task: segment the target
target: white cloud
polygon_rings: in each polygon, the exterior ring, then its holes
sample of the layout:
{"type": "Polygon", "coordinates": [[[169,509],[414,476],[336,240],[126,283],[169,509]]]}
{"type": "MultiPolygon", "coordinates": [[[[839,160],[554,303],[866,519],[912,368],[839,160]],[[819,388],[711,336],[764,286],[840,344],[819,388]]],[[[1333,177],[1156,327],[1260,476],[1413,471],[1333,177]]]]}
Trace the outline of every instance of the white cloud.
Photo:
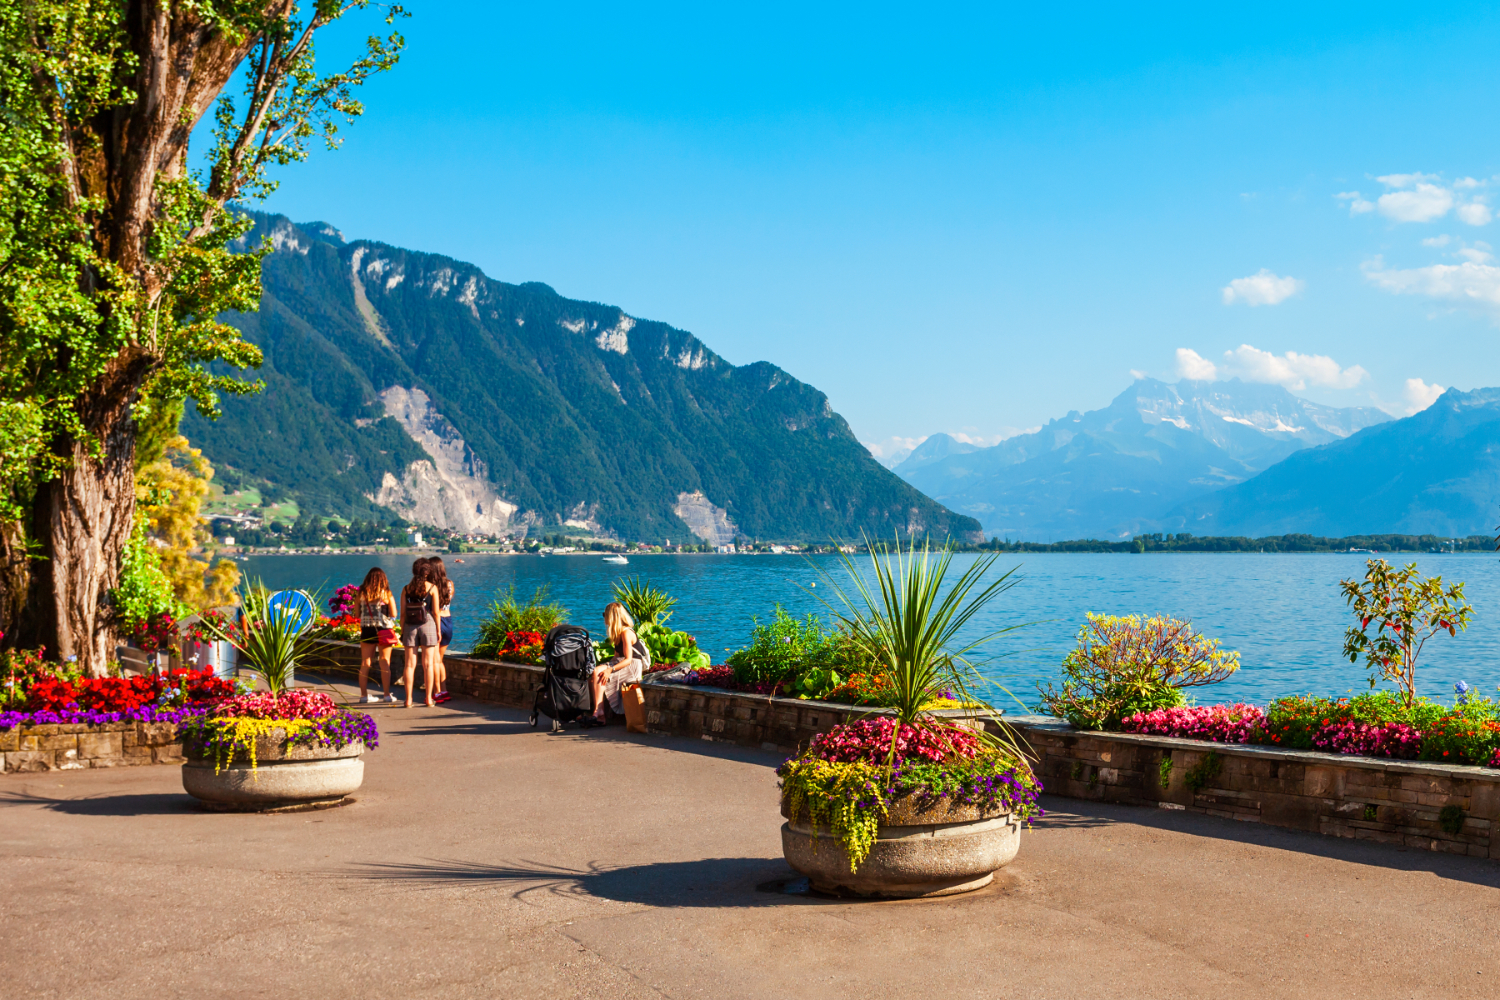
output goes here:
{"type": "Polygon", "coordinates": [[[1473,194],[1489,183],[1466,176],[1450,183],[1437,174],[1412,173],[1383,175],[1375,179],[1389,190],[1372,203],[1356,191],[1341,192],[1335,196],[1338,200],[1349,201],[1351,216],[1378,210],[1386,218],[1399,223],[1427,223],[1443,217],[1453,210],[1462,222],[1475,226],[1487,225],[1495,217],[1485,197],[1473,194]]]}
{"type": "Polygon", "coordinates": [[[1130,368],[1129,373],[1133,380],[1140,380],[1148,377],[1149,373],[1145,371],[1130,368]]]}
{"type": "Polygon", "coordinates": [[[1412,414],[1422,411],[1433,404],[1445,391],[1444,387],[1437,385],[1429,385],[1419,378],[1410,378],[1405,381],[1403,396],[1407,404],[1407,413],[1412,414]]]}
{"type": "Polygon", "coordinates": [[[1247,381],[1278,384],[1292,391],[1302,391],[1308,384],[1337,388],[1352,388],[1369,375],[1359,364],[1342,369],[1332,357],[1289,352],[1280,356],[1244,344],[1233,351],[1225,351],[1225,362],[1220,370],[1227,375],[1237,375],[1247,381]]]}
{"type": "Polygon", "coordinates": [[[1471,261],[1456,265],[1442,264],[1410,269],[1387,268],[1379,256],[1362,266],[1367,279],[1379,287],[1394,294],[1416,295],[1462,303],[1495,307],[1500,306],[1500,268],[1487,263],[1471,261]]]}
{"type": "Polygon", "coordinates": [[[1360,192],[1342,192],[1336,195],[1337,200],[1348,200],[1350,204],[1350,216],[1371,212],[1375,207],[1373,203],[1363,198],[1360,192]]]}
{"type": "Polygon", "coordinates": [[[1376,180],[1387,187],[1394,188],[1408,188],[1424,182],[1439,180],[1439,175],[1429,175],[1418,172],[1407,174],[1391,174],[1377,177],[1376,180]]]}
{"type": "Polygon", "coordinates": [[[1421,245],[1426,247],[1439,248],[1447,245],[1451,240],[1450,236],[1444,234],[1434,237],[1426,238],[1421,241],[1421,245]]]}
{"type": "Polygon", "coordinates": [[[1254,275],[1232,280],[1222,291],[1223,303],[1229,305],[1240,302],[1250,306],[1276,305],[1305,288],[1305,281],[1288,276],[1281,277],[1264,268],[1254,275]]]}
{"type": "Polygon", "coordinates": [[[1436,185],[1425,183],[1418,183],[1413,190],[1397,190],[1381,195],[1376,203],[1381,214],[1397,222],[1428,222],[1446,215],[1455,204],[1452,192],[1436,185]]]}
{"type": "Polygon", "coordinates": [[[1489,252],[1492,248],[1489,244],[1482,241],[1477,241],[1473,245],[1463,247],[1456,251],[1456,255],[1462,257],[1472,263],[1481,264],[1487,264],[1494,260],[1493,254],[1489,252]]]}
{"type": "Polygon", "coordinates": [[[1177,370],[1180,377],[1191,380],[1211,381],[1217,379],[1218,375],[1217,366],[1212,362],[1202,357],[1194,350],[1187,348],[1177,348],[1176,353],[1177,370]]]}
{"type": "Polygon", "coordinates": [[[884,460],[890,458],[899,452],[909,453],[927,439],[928,435],[914,437],[906,437],[894,436],[879,442],[862,442],[875,458],[884,460]]]}
{"type": "Polygon", "coordinates": [[[1460,205],[1457,210],[1457,215],[1460,220],[1472,226],[1480,226],[1488,224],[1493,218],[1491,208],[1481,200],[1475,200],[1469,203],[1460,205]]]}

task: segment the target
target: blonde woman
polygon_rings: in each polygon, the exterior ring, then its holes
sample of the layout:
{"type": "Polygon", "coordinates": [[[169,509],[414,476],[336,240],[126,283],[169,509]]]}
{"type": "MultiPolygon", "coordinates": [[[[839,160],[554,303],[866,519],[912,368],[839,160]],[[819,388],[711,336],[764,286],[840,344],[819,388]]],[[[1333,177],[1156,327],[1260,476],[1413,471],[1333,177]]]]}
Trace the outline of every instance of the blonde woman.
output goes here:
{"type": "Polygon", "coordinates": [[[391,667],[392,651],[398,640],[395,633],[395,599],[391,591],[388,578],[380,567],[370,569],[355,596],[353,613],[359,616],[361,658],[358,678],[361,702],[366,703],[397,700],[391,690],[391,667]],[[368,683],[371,668],[378,657],[383,694],[379,699],[369,696],[368,683]]]}
{"type": "Polygon", "coordinates": [[[641,681],[645,667],[649,662],[649,653],[635,632],[632,619],[623,605],[613,601],[605,608],[604,615],[608,640],[616,655],[597,667],[591,679],[591,690],[595,707],[594,719],[598,724],[605,721],[605,703],[617,713],[624,713],[620,690],[623,685],[641,681]]]}

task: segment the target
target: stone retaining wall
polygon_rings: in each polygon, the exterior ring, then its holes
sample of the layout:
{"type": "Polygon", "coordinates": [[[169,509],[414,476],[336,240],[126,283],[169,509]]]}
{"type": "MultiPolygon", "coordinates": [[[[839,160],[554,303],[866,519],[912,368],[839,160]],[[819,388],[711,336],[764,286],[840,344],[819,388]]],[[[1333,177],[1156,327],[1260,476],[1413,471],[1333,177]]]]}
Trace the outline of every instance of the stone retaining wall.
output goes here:
{"type": "Polygon", "coordinates": [[[176,734],[176,724],[169,722],[120,722],[93,725],[79,724],[56,724],[24,725],[0,732],[0,769],[8,773],[112,767],[154,764],[179,764],[182,760],[182,745],[176,734]]]}
{"type": "Polygon", "coordinates": [[[1025,735],[1034,752],[1038,773],[1048,793],[1084,799],[1199,812],[1226,818],[1428,850],[1500,859],[1500,838],[1492,838],[1492,829],[1500,819],[1500,771],[1488,768],[1361,757],[1128,734],[1081,732],[1056,719],[1033,717],[1008,720],[1025,735]]]}

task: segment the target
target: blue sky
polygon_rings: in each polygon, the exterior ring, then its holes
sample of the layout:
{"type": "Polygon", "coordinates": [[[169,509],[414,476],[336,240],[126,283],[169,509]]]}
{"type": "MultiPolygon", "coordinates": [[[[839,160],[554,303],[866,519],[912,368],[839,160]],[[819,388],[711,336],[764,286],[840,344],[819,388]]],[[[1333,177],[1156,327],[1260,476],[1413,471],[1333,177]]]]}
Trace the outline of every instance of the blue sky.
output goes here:
{"type": "MultiPolygon", "coordinates": [[[[736,9],[680,4],[511,5],[413,0],[403,63],[363,92],[368,111],[339,150],[287,169],[268,207],[302,221],[329,220],[347,234],[471,260],[496,279],[545,281],[566,296],[602,301],[691,331],[735,364],[767,359],[825,391],[863,440],[881,444],[943,430],[989,441],[1073,410],[1102,407],[1138,374],[1274,380],[1315,401],[1407,411],[1431,399],[1434,386],[1500,385],[1500,270],[1491,258],[1500,204],[1500,11],[1488,6],[1286,4],[1049,10],[1003,5],[764,4],[736,9]]],[[[330,65],[379,22],[369,17],[331,35],[320,55],[330,65]]]]}

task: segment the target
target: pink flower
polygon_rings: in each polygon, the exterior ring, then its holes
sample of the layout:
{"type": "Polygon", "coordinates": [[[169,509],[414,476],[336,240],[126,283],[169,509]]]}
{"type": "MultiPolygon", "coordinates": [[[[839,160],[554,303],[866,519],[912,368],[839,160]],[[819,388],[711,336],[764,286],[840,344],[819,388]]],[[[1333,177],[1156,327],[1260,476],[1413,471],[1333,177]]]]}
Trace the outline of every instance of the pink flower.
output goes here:
{"type": "Polygon", "coordinates": [[[1313,747],[1335,753],[1408,759],[1416,759],[1420,750],[1422,734],[1413,727],[1402,723],[1373,725],[1346,720],[1321,726],[1312,736],[1313,747]]]}
{"type": "MultiPolygon", "coordinates": [[[[882,765],[889,759],[895,722],[887,717],[870,720],[862,720],[838,726],[826,733],[813,737],[808,752],[827,761],[846,763],[861,761],[882,765]]],[[[896,737],[896,761],[922,760],[936,763],[954,756],[971,760],[979,754],[980,739],[968,730],[952,726],[922,727],[902,725],[896,737]]]]}
{"type": "Polygon", "coordinates": [[[266,719],[319,719],[334,714],[338,707],[327,693],[298,689],[273,696],[265,691],[224,700],[212,713],[218,717],[244,717],[266,719]]]}
{"type": "Polygon", "coordinates": [[[1122,729],[1127,732],[1185,738],[1227,743],[1247,743],[1252,732],[1265,721],[1264,711],[1256,706],[1245,704],[1234,705],[1188,706],[1160,709],[1127,717],[1122,720],[1122,729]]]}

